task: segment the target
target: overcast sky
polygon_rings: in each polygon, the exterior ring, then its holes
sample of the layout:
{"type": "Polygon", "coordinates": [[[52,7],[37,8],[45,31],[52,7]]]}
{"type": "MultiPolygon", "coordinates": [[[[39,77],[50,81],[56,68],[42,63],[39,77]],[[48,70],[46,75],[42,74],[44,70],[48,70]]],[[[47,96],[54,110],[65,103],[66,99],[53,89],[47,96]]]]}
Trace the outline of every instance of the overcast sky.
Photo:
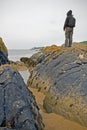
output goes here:
{"type": "Polygon", "coordinates": [[[43,46],[50,45],[54,44],[59,45],[64,43],[64,38],[65,40],[64,34],[63,27],[66,16],[67,11],[71,9],[73,12],[73,14],[76,19],[76,27],[74,30],[74,35],[73,37],[74,41],[78,42],[79,41],[83,41],[87,40],[87,0],[0,0],[0,37],[2,37],[4,42],[5,42],[8,49],[26,49],[38,46],[43,46]]]}

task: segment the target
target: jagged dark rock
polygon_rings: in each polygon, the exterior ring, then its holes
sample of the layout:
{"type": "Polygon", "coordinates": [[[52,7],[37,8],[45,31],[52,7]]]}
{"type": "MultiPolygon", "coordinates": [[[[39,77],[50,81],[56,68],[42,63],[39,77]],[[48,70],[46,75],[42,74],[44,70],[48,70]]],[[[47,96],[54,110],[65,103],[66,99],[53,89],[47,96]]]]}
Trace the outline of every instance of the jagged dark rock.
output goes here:
{"type": "Polygon", "coordinates": [[[42,61],[40,62],[39,62],[33,66],[31,63],[32,69],[31,74],[29,79],[28,82],[28,86],[34,87],[38,89],[38,91],[43,91],[46,95],[46,96],[44,100],[44,107],[50,114],[50,112],[54,112],[58,114],[60,114],[68,119],[75,121],[87,127],[87,45],[75,44],[72,48],[58,47],[55,46],[49,47],[34,55],[30,58],[32,62],[33,61],[38,61],[39,57],[44,57],[42,61]]]}
{"type": "Polygon", "coordinates": [[[9,64],[10,63],[7,56],[1,51],[0,52],[0,66],[4,64],[9,64]]]}
{"type": "Polygon", "coordinates": [[[39,109],[36,103],[35,98],[31,92],[26,86],[24,82],[22,77],[21,76],[18,71],[13,70],[11,67],[7,66],[1,66],[0,69],[0,130],[33,130],[42,130],[43,128],[42,118],[39,112],[39,109]]]}

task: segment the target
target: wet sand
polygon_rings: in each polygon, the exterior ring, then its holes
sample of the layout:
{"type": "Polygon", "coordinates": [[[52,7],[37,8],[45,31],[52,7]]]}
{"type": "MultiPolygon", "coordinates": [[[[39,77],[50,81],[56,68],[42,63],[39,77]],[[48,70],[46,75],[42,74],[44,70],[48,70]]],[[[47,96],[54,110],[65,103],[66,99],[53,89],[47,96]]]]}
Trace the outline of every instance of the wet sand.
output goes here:
{"type": "Polygon", "coordinates": [[[42,115],[43,121],[45,125],[45,129],[43,130],[87,130],[87,128],[80,125],[79,124],[72,121],[70,121],[59,115],[57,115],[53,113],[50,114],[46,113],[46,112],[43,108],[43,100],[45,96],[43,93],[37,91],[37,89],[31,88],[29,88],[33,93],[35,95],[37,103],[40,109],[40,111],[42,115]]]}

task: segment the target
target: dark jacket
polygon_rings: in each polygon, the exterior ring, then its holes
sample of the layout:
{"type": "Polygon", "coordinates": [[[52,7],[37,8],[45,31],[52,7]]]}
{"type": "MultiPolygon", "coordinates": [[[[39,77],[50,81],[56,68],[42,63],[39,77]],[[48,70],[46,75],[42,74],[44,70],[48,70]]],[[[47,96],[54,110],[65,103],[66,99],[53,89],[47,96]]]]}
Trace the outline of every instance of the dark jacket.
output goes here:
{"type": "MultiPolygon", "coordinates": [[[[67,15],[64,25],[63,29],[65,30],[66,27],[71,27],[71,28],[75,27],[75,19],[72,14],[68,15],[67,15]],[[72,27],[69,23],[70,19],[74,18],[72,19],[74,19],[74,25],[72,27]]],[[[73,23],[72,22],[72,24],[73,24],[73,23]]]]}

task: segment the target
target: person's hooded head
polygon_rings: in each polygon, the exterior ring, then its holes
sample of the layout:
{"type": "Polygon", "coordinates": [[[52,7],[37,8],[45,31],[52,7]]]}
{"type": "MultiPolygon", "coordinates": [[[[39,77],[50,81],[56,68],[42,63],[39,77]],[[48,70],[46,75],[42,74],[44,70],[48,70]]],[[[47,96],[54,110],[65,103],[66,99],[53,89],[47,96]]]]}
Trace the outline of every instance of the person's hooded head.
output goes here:
{"type": "Polygon", "coordinates": [[[72,15],[72,10],[70,10],[67,12],[67,16],[72,15]]]}

